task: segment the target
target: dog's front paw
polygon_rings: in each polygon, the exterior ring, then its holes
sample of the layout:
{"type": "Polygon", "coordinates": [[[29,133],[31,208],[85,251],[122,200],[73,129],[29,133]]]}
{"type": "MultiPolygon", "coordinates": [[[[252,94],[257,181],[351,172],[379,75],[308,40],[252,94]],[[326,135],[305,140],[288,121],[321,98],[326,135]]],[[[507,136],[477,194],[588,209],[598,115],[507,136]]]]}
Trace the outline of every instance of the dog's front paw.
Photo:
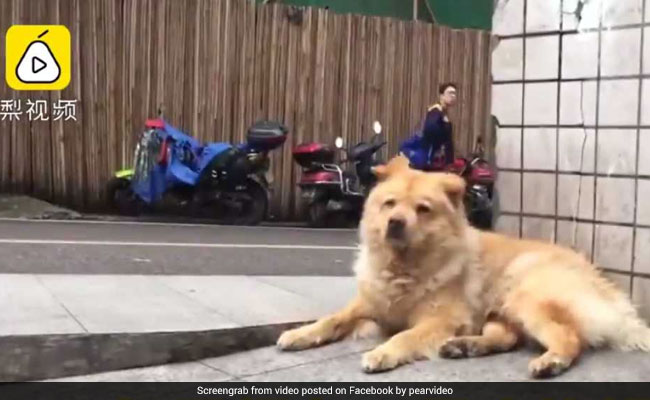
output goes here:
{"type": "Polygon", "coordinates": [[[380,347],[376,349],[365,353],[362,358],[362,367],[365,372],[368,373],[382,372],[394,369],[400,364],[398,357],[389,351],[380,347]]]}
{"type": "Polygon", "coordinates": [[[286,331],[280,336],[277,342],[277,347],[286,351],[293,351],[302,350],[317,346],[323,343],[322,338],[310,324],[306,326],[286,331]]]}
{"type": "Polygon", "coordinates": [[[452,359],[467,358],[467,347],[465,342],[457,340],[451,339],[439,348],[439,355],[441,358],[452,359]]]}
{"type": "Polygon", "coordinates": [[[481,348],[480,344],[472,340],[461,338],[450,338],[439,350],[439,356],[442,358],[451,359],[455,359],[471,357],[478,357],[484,355],[486,352],[484,348],[481,348]]]}

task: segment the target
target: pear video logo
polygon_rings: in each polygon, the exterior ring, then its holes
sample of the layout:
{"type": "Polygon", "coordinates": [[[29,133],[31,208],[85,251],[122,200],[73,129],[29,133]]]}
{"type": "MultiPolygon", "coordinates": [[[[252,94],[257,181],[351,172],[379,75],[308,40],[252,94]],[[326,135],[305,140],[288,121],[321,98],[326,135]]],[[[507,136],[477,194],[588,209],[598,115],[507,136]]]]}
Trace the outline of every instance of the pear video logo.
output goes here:
{"type": "Polygon", "coordinates": [[[70,67],[71,63],[71,43],[70,32],[64,25],[14,25],[9,28],[6,37],[6,82],[13,90],[62,90],[69,84],[71,75],[70,67]]]}
{"type": "MultiPolygon", "coordinates": [[[[53,83],[60,77],[61,73],[60,67],[55,57],[46,42],[39,40],[34,40],[29,46],[23,55],[16,69],[16,75],[19,80],[24,83],[53,83]]],[[[40,39],[50,31],[46,30],[37,37],[40,39]]]]}

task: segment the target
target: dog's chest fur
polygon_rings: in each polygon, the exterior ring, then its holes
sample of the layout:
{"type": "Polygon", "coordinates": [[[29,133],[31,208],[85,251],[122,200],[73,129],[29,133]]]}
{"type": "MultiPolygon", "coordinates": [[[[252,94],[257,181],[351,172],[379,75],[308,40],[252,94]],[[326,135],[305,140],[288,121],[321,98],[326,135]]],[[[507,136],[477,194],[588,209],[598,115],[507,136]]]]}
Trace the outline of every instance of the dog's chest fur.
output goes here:
{"type": "MultiPolygon", "coordinates": [[[[355,267],[361,295],[372,305],[375,318],[381,323],[390,328],[401,329],[409,323],[409,319],[416,309],[427,307],[434,308],[433,300],[437,291],[452,280],[462,274],[464,260],[456,259],[447,260],[442,267],[433,269],[429,268],[424,268],[416,264],[409,265],[408,260],[390,259],[380,256],[371,256],[367,250],[362,249],[360,253],[355,267]]],[[[435,260],[423,260],[420,262],[431,264],[435,260]]]]}

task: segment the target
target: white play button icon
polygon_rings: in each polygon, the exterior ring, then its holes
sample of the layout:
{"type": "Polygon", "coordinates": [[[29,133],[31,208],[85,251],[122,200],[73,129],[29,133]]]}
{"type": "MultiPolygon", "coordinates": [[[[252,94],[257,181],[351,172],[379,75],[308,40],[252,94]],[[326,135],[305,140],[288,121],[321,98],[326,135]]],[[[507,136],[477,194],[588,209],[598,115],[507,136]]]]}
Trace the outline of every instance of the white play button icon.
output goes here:
{"type": "Polygon", "coordinates": [[[36,56],[35,55],[32,59],[32,73],[36,74],[41,71],[47,67],[47,64],[42,60],[36,56]]]}
{"type": "Polygon", "coordinates": [[[61,70],[59,65],[47,43],[41,40],[35,40],[28,46],[16,68],[16,75],[18,79],[24,83],[51,83],[56,81],[60,76],[61,70]]]}

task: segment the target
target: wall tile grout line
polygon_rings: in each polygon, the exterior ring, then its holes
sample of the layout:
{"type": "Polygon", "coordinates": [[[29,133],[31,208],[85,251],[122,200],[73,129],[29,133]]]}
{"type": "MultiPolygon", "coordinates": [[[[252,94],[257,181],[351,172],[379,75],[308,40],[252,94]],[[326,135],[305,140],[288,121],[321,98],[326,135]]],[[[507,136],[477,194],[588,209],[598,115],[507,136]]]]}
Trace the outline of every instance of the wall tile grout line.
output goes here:
{"type": "MultiPolygon", "coordinates": [[[[597,128],[605,130],[635,130],[640,127],[642,129],[650,129],[650,125],[643,125],[639,126],[633,125],[605,125],[607,124],[599,125],[566,124],[562,124],[558,126],[561,128],[574,129],[581,129],[583,128],[592,130],[597,128]]],[[[503,124],[499,126],[502,128],[510,128],[514,129],[525,128],[545,128],[552,129],[558,127],[557,125],[549,124],[530,124],[526,125],[508,124],[503,124]]]]}
{"type": "MultiPolygon", "coordinates": [[[[641,273],[619,270],[603,267],[599,267],[599,269],[605,272],[612,273],[613,273],[624,276],[629,277],[631,282],[634,278],[649,279],[650,279],[650,273],[641,273]]],[[[630,292],[630,297],[632,297],[632,292],[630,292]]]]}
{"type": "Polygon", "coordinates": [[[520,196],[519,210],[520,214],[519,219],[519,237],[523,238],[523,223],[524,201],[523,202],[524,194],[524,175],[523,171],[524,167],[524,156],[525,134],[525,117],[526,75],[527,43],[526,45],[527,33],[527,22],[528,0],[524,0],[523,9],[523,29],[522,58],[523,56],[522,65],[522,79],[525,81],[522,83],[521,108],[521,129],[520,136],[521,134],[520,147],[520,167],[522,168],[522,172],[519,177],[520,179],[519,198],[520,196]]]}
{"type": "MultiPolygon", "coordinates": [[[[501,35],[498,37],[502,40],[523,38],[524,36],[529,37],[538,37],[558,35],[558,34],[565,35],[574,35],[584,33],[594,33],[602,30],[602,17],[601,19],[599,27],[589,28],[585,28],[581,30],[573,29],[565,31],[555,30],[534,32],[519,34],[501,35]]],[[[608,27],[607,28],[608,31],[612,31],[643,28],[650,27],[650,21],[645,21],[645,22],[633,24],[624,24],[608,27]]]]}
{"type": "MultiPolygon", "coordinates": [[[[570,175],[587,177],[610,178],[633,179],[637,177],[644,180],[650,180],[650,175],[640,175],[617,173],[603,173],[583,172],[575,170],[569,170],[565,171],[559,171],[560,175],[570,175]]],[[[538,169],[526,169],[525,172],[530,173],[551,174],[555,171],[552,170],[538,169]]],[[[524,171],[523,169],[513,168],[498,168],[498,172],[504,172],[519,173],[524,171]]]]}
{"type": "MultiPolygon", "coordinates": [[[[534,83],[553,83],[560,82],[564,83],[577,82],[596,82],[599,78],[595,77],[567,78],[543,78],[524,80],[525,79],[499,80],[492,81],[493,85],[506,85],[511,84],[534,83]]],[[[627,80],[646,79],[650,78],[650,74],[640,73],[642,74],[613,75],[603,76],[599,80],[606,81],[627,80]]]]}
{"type": "MultiPolygon", "coordinates": [[[[558,218],[557,220],[559,204],[559,141],[561,106],[561,87],[563,75],[562,74],[563,48],[564,37],[561,33],[558,37],[559,42],[558,53],[558,68],[557,73],[558,79],[557,83],[556,104],[556,122],[557,126],[555,130],[555,187],[554,210],[556,218],[554,220],[553,242],[557,244],[558,228],[558,218]]],[[[564,26],[564,20],[563,16],[564,6],[564,0],[560,0],[560,30],[562,33],[564,26]]]]}
{"type": "MultiPolygon", "coordinates": [[[[602,2],[599,2],[598,19],[598,40],[597,63],[596,97],[595,123],[594,132],[595,137],[594,152],[594,172],[598,173],[598,154],[600,114],[600,99],[601,95],[600,91],[601,87],[601,72],[602,67],[601,63],[602,57],[602,39],[603,15],[602,2]]],[[[597,250],[596,249],[596,238],[597,224],[593,224],[592,229],[591,251],[590,260],[595,263],[597,250]]],[[[598,178],[594,178],[593,203],[593,220],[596,221],[597,209],[597,200],[598,178]]]]}
{"type": "MultiPolygon", "coordinates": [[[[622,227],[633,228],[635,225],[634,221],[629,223],[623,222],[608,221],[604,220],[579,218],[559,216],[555,216],[551,214],[529,213],[523,213],[524,217],[547,219],[551,219],[556,218],[562,221],[596,224],[607,226],[622,227]]],[[[514,211],[502,211],[501,214],[507,216],[519,216],[519,213],[514,211]]],[[[650,229],[650,225],[646,225],[636,224],[638,228],[646,229],[650,229]]]]}
{"type": "MultiPolygon", "coordinates": [[[[633,277],[630,280],[630,295],[633,296],[634,284],[634,275],[636,263],[636,242],[638,223],[639,176],[640,156],[640,145],[641,133],[643,93],[644,50],[645,28],[640,28],[640,46],[639,55],[640,53],[639,70],[637,119],[636,146],[635,172],[634,183],[634,227],[632,228],[631,261],[631,272],[633,277]]],[[[641,14],[642,22],[645,22],[645,16],[646,12],[647,0],[642,0],[642,7],[641,14]]]]}

